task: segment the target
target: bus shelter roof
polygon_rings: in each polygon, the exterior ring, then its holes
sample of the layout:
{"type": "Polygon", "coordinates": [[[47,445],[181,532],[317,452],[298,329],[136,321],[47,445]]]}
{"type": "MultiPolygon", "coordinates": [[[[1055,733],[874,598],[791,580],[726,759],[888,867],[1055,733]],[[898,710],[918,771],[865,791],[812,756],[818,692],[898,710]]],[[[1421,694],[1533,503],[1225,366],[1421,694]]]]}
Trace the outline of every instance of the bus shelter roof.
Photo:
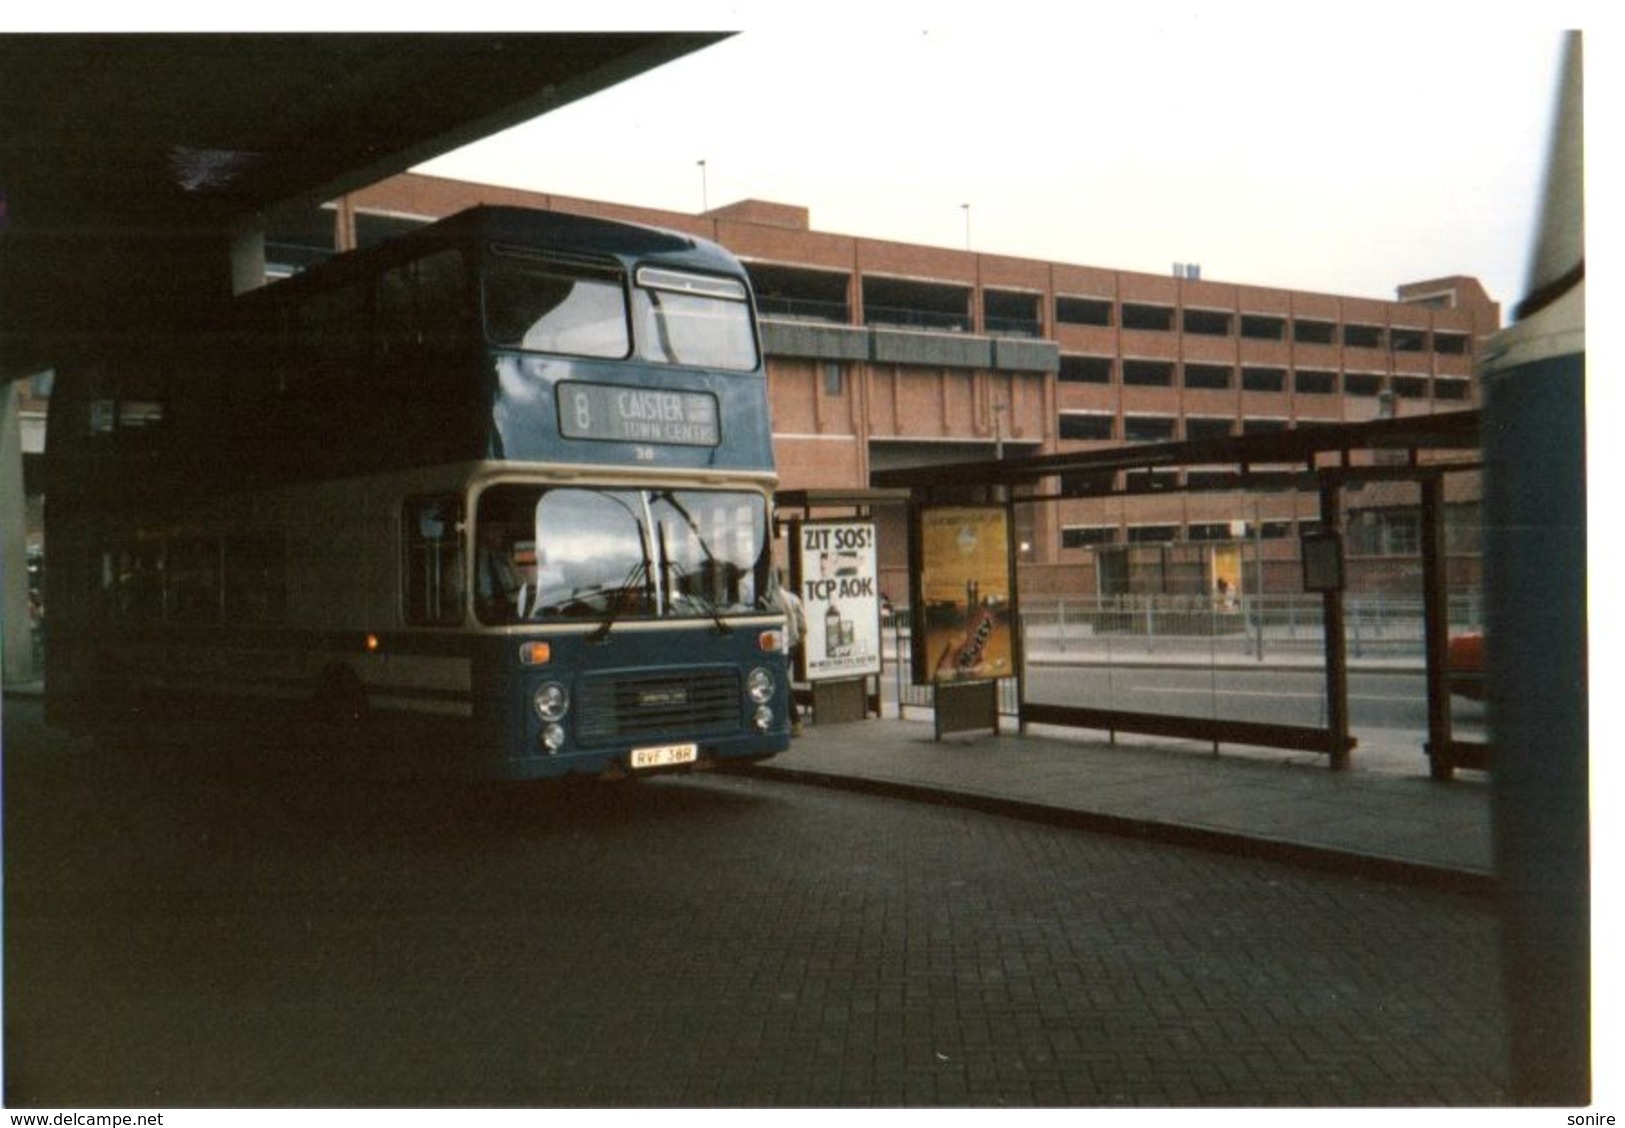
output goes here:
{"type": "MultiPolygon", "coordinates": [[[[1346,477],[1413,477],[1445,471],[1478,468],[1478,460],[1456,464],[1424,464],[1419,457],[1423,451],[1477,452],[1481,443],[1482,411],[1474,409],[1351,423],[1301,423],[1294,428],[1270,433],[1154,443],[1135,443],[1094,450],[882,470],[873,475],[876,488],[927,490],[946,487],[1029,486],[1054,475],[1106,475],[1118,472],[1234,467],[1244,481],[1252,473],[1278,472],[1277,468],[1298,468],[1311,483],[1346,477]],[[1356,454],[1377,454],[1376,465],[1356,466],[1356,454]]],[[[1120,493],[1141,492],[1131,487],[1098,491],[1120,493]]]]}
{"type": "Polygon", "coordinates": [[[781,490],[775,494],[775,505],[781,509],[800,509],[810,513],[818,509],[841,509],[864,510],[877,505],[906,504],[913,495],[908,488],[872,489],[854,489],[828,488],[817,489],[781,490]]]}

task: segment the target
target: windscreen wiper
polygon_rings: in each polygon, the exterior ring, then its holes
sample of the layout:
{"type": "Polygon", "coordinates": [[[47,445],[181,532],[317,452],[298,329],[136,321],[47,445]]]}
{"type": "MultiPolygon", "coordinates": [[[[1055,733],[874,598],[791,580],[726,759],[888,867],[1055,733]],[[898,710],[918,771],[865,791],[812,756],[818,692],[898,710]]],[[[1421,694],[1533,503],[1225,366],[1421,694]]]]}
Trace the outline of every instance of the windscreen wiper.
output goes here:
{"type": "Polygon", "coordinates": [[[633,595],[639,591],[651,598],[653,578],[649,562],[646,558],[633,566],[623,583],[613,592],[605,619],[587,637],[588,643],[601,643],[607,640],[614,625],[624,610],[632,601],[633,595]]]}
{"type": "Polygon", "coordinates": [[[674,561],[670,561],[666,565],[683,586],[680,588],[674,585],[669,589],[669,599],[674,602],[678,595],[689,601],[710,618],[718,635],[730,635],[734,630],[726,621],[714,602],[689,586],[690,573],[674,561]]]}
{"type": "MultiPolygon", "coordinates": [[[[696,542],[710,567],[720,567],[719,563],[699,525],[687,508],[680,503],[672,491],[666,490],[654,495],[671,507],[682,519],[694,535],[696,542]]],[[[723,618],[714,602],[685,584],[680,593],[700,606],[712,620],[721,635],[732,634],[732,628],[723,618]]],[[[666,529],[664,523],[656,521],[657,549],[660,557],[662,579],[669,568],[682,581],[687,581],[691,574],[670,557],[666,544],[666,529]]],[[[680,594],[679,589],[668,584],[665,589],[672,595],[680,594]]]]}

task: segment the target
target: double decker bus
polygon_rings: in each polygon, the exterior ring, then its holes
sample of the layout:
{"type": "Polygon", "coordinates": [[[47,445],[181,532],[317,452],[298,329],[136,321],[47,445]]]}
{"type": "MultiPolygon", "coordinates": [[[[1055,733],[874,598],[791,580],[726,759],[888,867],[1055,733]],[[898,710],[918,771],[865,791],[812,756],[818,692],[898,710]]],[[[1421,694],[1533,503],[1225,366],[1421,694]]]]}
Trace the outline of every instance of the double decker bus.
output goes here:
{"type": "Polygon", "coordinates": [[[48,717],[72,729],[118,726],[167,702],[222,707],[227,724],[262,725],[268,715],[309,727],[323,744],[414,771],[508,778],[657,771],[766,757],[788,747],[789,687],[771,556],[774,473],[766,382],[747,274],[718,245],[684,234],[553,212],[480,207],[239,297],[224,324],[104,350],[60,371],[50,414],[48,717]]]}

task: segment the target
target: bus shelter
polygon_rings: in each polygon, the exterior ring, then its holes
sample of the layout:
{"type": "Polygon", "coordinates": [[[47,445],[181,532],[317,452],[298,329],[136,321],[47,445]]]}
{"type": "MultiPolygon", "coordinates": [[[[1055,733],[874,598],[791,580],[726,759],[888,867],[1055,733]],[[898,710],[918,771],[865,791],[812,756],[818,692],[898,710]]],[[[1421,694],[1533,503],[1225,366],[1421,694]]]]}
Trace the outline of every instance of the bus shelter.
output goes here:
{"type": "MultiPolygon", "coordinates": [[[[1019,724],[1034,723],[1325,753],[1333,769],[1347,768],[1356,741],[1350,730],[1345,499],[1347,492],[1382,484],[1410,483],[1418,500],[1416,530],[1422,600],[1422,645],[1427,717],[1426,753],[1433,778],[1450,779],[1457,768],[1486,769],[1490,760],[1487,743],[1455,739],[1450,704],[1448,580],[1445,553],[1445,487],[1447,476],[1481,471],[1481,412],[1475,409],[1351,423],[1300,423],[1294,428],[1269,433],[1138,444],[1086,451],[885,470],[873,475],[877,489],[907,489],[913,509],[959,505],[1003,506],[1048,505],[1080,497],[1132,499],[1150,494],[1290,490],[1318,497],[1318,519],[1304,524],[1298,543],[1302,588],[1320,599],[1324,657],[1324,725],[1289,724],[1131,711],[1079,703],[1045,704],[1027,700],[1020,632],[1016,632],[1019,724]]],[[[1010,598],[1019,619],[1020,599],[1013,568],[1010,598]]]]}

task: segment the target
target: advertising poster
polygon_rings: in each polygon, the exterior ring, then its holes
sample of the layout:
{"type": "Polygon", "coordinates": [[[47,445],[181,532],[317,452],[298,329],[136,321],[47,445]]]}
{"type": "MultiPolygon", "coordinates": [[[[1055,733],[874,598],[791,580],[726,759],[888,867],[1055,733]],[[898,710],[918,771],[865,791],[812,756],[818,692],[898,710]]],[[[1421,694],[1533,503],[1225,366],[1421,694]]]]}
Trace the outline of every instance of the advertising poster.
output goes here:
{"type": "Polygon", "coordinates": [[[805,660],[804,680],[853,678],[881,672],[880,602],[877,569],[875,524],[862,521],[816,521],[797,525],[797,550],[794,575],[805,611],[807,628],[803,644],[805,660]]]}
{"type": "Polygon", "coordinates": [[[1212,556],[1212,597],[1216,609],[1228,611],[1237,607],[1242,587],[1242,563],[1240,546],[1234,544],[1214,545],[1212,556]]]}
{"type": "Polygon", "coordinates": [[[921,684],[992,679],[1012,676],[1015,672],[1007,514],[1003,507],[944,507],[920,509],[917,515],[914,606],[917,610],[914,628],[915,679],[921,684]]]}

